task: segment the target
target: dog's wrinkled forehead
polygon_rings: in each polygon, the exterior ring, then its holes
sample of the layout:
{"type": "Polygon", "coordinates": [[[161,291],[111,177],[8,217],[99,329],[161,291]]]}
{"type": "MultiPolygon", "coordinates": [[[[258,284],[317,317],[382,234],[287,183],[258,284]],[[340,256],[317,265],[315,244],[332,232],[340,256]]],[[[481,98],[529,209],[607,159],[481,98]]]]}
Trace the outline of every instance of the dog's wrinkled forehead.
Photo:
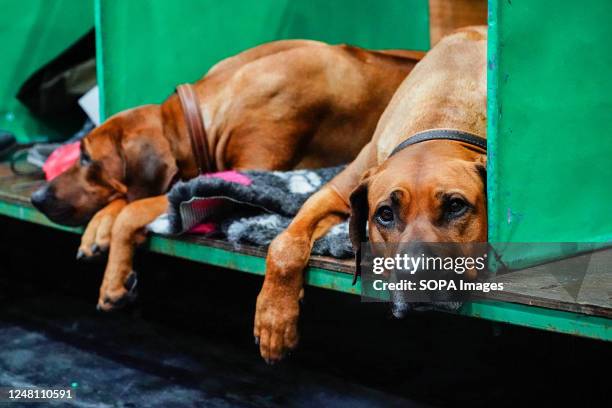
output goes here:
{"type": "Polygon", "coordinates": [[[454,192],[464,195],[469,201],[475,202],[482,195],[484,182],[483,173],[478,170],[482,166],[481,153],[476,152],[465,149],[453,142],[434,142],[427,146],[429,143],[411,146],[386,160],[378,169],[369,186],[370,204],[377,200],[383,200],[389,197],[400,195],[403,201],[418,199],[423,200],[425,195],[433,197],[454,192]]]}

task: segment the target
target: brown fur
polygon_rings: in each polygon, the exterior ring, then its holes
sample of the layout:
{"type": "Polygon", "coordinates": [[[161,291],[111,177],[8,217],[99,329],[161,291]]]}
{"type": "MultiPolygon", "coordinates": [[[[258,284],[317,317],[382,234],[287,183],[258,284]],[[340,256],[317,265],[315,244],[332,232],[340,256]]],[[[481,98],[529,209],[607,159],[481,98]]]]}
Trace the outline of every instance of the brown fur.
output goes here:
{"type": "Polygon", "coordinates": [[[388,158],[391,151],[409,136],[428,129],[447,128],[462,130],[482,136],[486,136],[486,27],[469,27],[447,37],[434,47],[403,82],[380,119],[372,139],[349,166],[327,185],[308,200],[288,228],[271,243],[266,261],[266,279],[257,300],[253,334],[260,340],[260,352],[265,361],[276,361],[297,344],[298,301],[303,294],[303,274],[314,239],[340,220],[351,214],[351,237],[356,249],[365,239],[365,227],[368,220],[370,240],[374,242],[485,242],[487,234],[485,190],[482,175],[486,158],[483,152],[461,143],[446,141],[429,141],[411,146],[388,158]],[[447,202],[457,196],[469,203],[469,209],[460,217],[451,218],[445,215],[447,202]],[[384,228],[376,222],[376,211],[384,205],[392,207],[396,218],[392,228],[384,228]]]}
{"type": "MultiPolygon", "coordinates": [[[[343,45],[333,46],[314,41],[292,40],[274,42],[251,49],[217,64],[195,86],[207,135],[207,145],[214,162],[209,171],[232,169],[259,169],[278,170],[335,165],[352,160],[369,139],[381,114],[397,87],[421,57],[421,53],[404,51],[375,52],[343,45]]],[[[122,112],[110,118],[83,140],[82,147],[84,160],[52,181],[39,195],[49,199],[36,204],[54,221],[69,224],[84,223],[101,210],[87,227],[80,250],[82,256],[90,256],[96,250],[111,247],[98,307],[109,310],[126,296],[124,282],[131,270],[132,245],[141,239],[143,227],[165,211],[167,204],[164,194],[175,178],[188,179],[198,174],[178,97],[175,93],[160,105],[147,105],[122,112]]]]}

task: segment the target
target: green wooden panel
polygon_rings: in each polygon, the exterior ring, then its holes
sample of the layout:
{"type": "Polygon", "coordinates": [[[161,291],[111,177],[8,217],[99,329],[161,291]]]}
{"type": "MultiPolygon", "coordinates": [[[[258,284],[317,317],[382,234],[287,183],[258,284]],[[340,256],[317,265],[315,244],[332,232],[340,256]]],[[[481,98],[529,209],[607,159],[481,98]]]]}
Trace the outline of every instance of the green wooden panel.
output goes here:
{"type": "Polygon", "coordinates": [[[224,2],[213,0],[97,0],[98,57],[103,67],[97,72],[104,100],[102,113],[108,115],[126,108],[146,103],[158,103],[167,97],[178,83],[198,80],[215,62],[258,44],[278,39],[297,38],[317,39],[333,43],[345,42],[372,48],[390,48],[427,49],[429,45],[428,0],[365,0],[357,2],[350,0],[230,0],[224,2]]]}
{"type": "Polygon", "coordinates": [[[474,317],[543,330],[579,336],[608,341],[612,341],[612,321],[605,318],[537,307],[521,304],[517,304],[506,302],[480,300],[465,303],[457,313],[461,315],[474,317]]]}
{"type": "Polygon", "coordinates": [[[0,0],[0,47],[2,54],[0,68],[0,128],[14,132],[20,141],[24,142],[37,139],[37,136],[58,136],[55,132],[36,120],[22,104],[14,97],[20,85],[35,71],[57,55],[92,28],[94,24],[93,13],[93,2],[84,0],[0,0]]]}
{"type": "MultiPolygon", "coordinates": [[[[525,0],[492,0],[489,4],[489,166],[488,181],[489,205],[489,241],[494,242],[608,242],[612,241],[612,218],[609,204],[612,200],[612,82],[610,78],[612,55],[610,51],[612,3],[608,0],[590,0],[587,5],[580,2],[557,2],[552,7],[550,2],[525,0]]],[[[533,257],[554,256],[559,254],[534,254],[533,257]]]]}

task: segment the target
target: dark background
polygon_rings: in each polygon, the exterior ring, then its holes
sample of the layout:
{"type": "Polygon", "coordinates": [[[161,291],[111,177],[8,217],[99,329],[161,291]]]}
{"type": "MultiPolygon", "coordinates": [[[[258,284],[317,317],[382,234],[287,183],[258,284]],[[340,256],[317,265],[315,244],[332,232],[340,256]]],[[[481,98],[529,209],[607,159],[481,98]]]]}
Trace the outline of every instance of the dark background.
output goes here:
{"type": "Polygon", "coordinates": [[[135,305],[117,313],[103,314],[94,310],[104,263],[79,263],[74,260],[79,236],[0,217],[0,387],[30,384],[41,386],[66,386],[76,382],[77,402],[118,406],[456,406],[577,405],[609,403],[612,348],[607,343],[436,312],[417,313],[402,320],[393,319],[385,304],[361,304],[359,297],[308,287],[302,311],[300,346],[285,362],[269,367],[260,358],[252,337],[252,322],[255,300],[263,278],[144,252],[137,254],[136,269],[139,273],[139,298],[135,305]]]}

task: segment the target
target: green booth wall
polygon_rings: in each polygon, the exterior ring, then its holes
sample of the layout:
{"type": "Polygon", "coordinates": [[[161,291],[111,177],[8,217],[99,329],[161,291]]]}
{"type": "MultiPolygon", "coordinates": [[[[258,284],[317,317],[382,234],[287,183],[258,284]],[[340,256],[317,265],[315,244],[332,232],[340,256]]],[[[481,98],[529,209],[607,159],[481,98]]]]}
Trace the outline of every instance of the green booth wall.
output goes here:
{"type": "Polygon", "coordinates": [[[0,129],[11,131],[15,134],[20,142],[25,142],[59,136],[56,131],[39,122],[15,97],[20,85],[34,72],[59,54],[94,26],[93,2],[88,0],[0,0],[0,48],[2,52],[0,67],[0,129]]]}
{"type": "Polygon", "coordinates": [[[278,39],[301,38],[321,40],[333,43],[347,43],[372,48],[403,48],[425,50],[429,48],[429,18],[428,0],[230,0],[226,1],[208,0],[96,0],[98,80],[102,97],[102,117],[107,116],[129,107],[147,103],[159,103],[174,91],[174,87],[181,82],[191,82],[201,78],[211,66],[220,60],[262,43],[278,39]]]}
{"type": "MultiPolygon", "coordinates": [[[[590,0],[588,4],[572,1],[556,2],[553,8],[549,2],[525,0],[491,0],[489,4],[488,93],[488,185],[489,241],[498,243],[515,242],[589,242],[610,243],[612,236],[612,84],[611,78],[612,2],[608,0],[590,0]]],[[[534,246],[531,252],[505,254],[508,260],[534,260],[560,256],[561,246],[534,246]]],[[[590,247],[586,245],[574,245],[572,253],[590,247]]]]}

